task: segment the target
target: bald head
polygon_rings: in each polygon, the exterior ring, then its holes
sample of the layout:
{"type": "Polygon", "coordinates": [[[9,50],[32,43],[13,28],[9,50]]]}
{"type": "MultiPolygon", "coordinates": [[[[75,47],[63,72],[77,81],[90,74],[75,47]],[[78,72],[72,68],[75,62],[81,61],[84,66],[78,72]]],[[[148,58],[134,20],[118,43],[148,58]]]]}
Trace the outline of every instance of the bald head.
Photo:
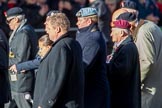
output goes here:
{"type": "Polygon", "coordinates": [[[127,10],[123,8],[121,8],[117,10],[113,13],[112,17],[112,21],[116,21],[116,20],[119,15],[127,12],[127,10]]]}
{"type": "Polygon", "coordinates": [[[113,13],[112,18],[111,26],[112,28],[113,24],[112,22],[116,21],[119,15],[120,15],[127,12],[127,10],[123,8],[121,8],[117,10],[113,13]]]}

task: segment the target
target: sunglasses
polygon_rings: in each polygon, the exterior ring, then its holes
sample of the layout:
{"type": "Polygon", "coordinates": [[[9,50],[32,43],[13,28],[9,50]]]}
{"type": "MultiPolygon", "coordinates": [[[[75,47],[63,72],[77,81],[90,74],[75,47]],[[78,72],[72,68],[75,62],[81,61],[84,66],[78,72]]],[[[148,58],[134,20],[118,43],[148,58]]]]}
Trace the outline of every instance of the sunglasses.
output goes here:
{"type": "Polygon", "coordinates": [[[7,25],[8,24],[15,18],[10,18],[12,19],[6,20],[7,25]]]}

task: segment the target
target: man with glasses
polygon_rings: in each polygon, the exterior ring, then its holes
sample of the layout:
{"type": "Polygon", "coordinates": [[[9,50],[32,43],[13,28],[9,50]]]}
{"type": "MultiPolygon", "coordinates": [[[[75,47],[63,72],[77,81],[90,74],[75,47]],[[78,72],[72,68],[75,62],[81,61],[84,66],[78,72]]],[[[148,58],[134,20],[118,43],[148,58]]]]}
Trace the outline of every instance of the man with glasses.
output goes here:
{"type": "MultiPolygon", "coordinates": [[[[13,30],[10,36],[9,41],[9,67],[13,65],[14,64],[20,63],[28,60],[32,60],[35,56],[37,47],[37,36],[32,27],[28,24],[27,23],[27,19],[26,19],[22,9],[18,7],[17,7],[9,9],[6,13],[6,16],[7,22],[11,30],[13,30]]],[[[32,95],[34,84],[34,72],[30,71],[26,71],[25,73],[17,73],[10,71],[9,70],[10,77],[10,81],[11,89],[12,99],[8,105],[6,105],[6,107],[10,107],[10,105],[15,101],[18,107],[19,108],[31,108],[31,107],[26,97],[32,97],[32,95]]]]}

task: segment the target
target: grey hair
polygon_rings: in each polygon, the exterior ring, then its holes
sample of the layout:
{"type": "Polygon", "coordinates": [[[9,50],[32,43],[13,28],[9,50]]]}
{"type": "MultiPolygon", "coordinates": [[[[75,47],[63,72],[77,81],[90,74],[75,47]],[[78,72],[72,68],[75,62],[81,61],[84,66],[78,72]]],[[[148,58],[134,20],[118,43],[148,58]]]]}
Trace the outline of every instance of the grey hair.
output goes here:
{"type": "Polygon", "coordinates": [[[130,34],[130,30],[128,29],[115,28],[116,30],[123,31],[128,35],[130,34]]]}
{"type": "Polygon", "coordinates": [[[123,31],[127,34],[130,34],[130,30],[128,29],[120,29],[123,31]]]}
{"type": "Polygon", "coordinates": [[[49,16],[47,20],[50,20],[51,24],[55,27],[56,26],[60,26],[63,30],[68,31],[70,28],[70,22],[66,15],[63,13],[53,13],[53,15],[49,16]]]}
{"type": "Polygon", "coordinates": [[[21,21],[25,19],[25,15],[24,14],[22,15],[15,16],[20,20],[18,21],[21,21]]]}

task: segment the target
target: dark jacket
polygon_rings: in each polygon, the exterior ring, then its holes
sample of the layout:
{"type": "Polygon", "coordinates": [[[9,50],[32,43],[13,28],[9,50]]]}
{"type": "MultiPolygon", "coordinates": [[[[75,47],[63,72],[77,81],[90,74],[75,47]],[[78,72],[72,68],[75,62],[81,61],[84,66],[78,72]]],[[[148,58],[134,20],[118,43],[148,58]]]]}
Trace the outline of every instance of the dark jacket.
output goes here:
{"type": "Polygon", "coordinates": [[[140,85],[140,72],[139,61],[138,52],[135,44],[132,40],[131,37],[129,37],[121,43],[114,53],[113,57],[109,64],[107,64],[108,68],[108,76],[110,83],[110,87],[112,91],[111,98],[111,102],[112,108],[140,108],[141,106],[140,101],[141,103],[140,85]]]}
{"type": "MultiPolygon", "coordinates": [[[[109,90],[108,86],[108,80],[106,76],[106,45],[101,33],[98,29],[97,25],[93,24],[88,27],[83,28],[78,31],[77,34],[76,39],[80,44],[82,48],[83,60],[84,64],[85,76],[85,108],[98,108],[98,104],[102,105],[103,103],[108,104],[109,104],[109,101],[105,99],[104,100],[100,100],[100,98],[104,97],[108,97],[109,90]],[[96,97],[93,97],[94,96],[96,97]]],[[[101,108],[101,106],[99,107],[101,108]]]]}
{"type": "MultiPolygon", "coordinates": [[[[19,63],[26,61],[34,59],[35,56],[37,51],[36,52],[37,46],[37,38],[36,33],[35,33],[33,28],[24,21],[21,24],[18,28],[15,33],[12,33],[12,34],[9,41],[10,52],[9,57],[9,66],[13,66],[11,65],[19,63]]],[[[24,73],[17,74],[17,81],[11,81],[11,90],[17,92],[29,92],[33,90],[34,74],[32,71],[28,71],[24,73]]],[[[10,74],[12,74],[11,71],[10,74]]]]}
{"type": "MultiPolygon", "coordinates": [[[[1,17],[0,17],[0,29],[2,29],[3,31],[4,32],[6,37],[9,38],[10,29],[7,23],[6,23],[6,18],[4,12],[6,12],[6,10],[2,9],[1,8],[3,8],[3,6],[2,6],[3,4],[0,6],[0,15],[1,17]],[[2,6],[2,7],[1,7],[2,6]]],[[[6,9],[7,9],[7,8],[6,9]]]]}
{"type": "Polygon", "coordinates": [[[32,60],[27,61],[19,64],[16,64],[16,68],[18,72],[19,73],[21,72],[19,71],[25,70],[26,71],[30,70],[37,69],[40,64],[41,58],[40,56],[36,56],[36,58],[32,60]]]}
{"type": "Polygon", "coordinates": [[[6,37],[3,31],[1,29],[0,31],[0,104],[7,103],[9,100],[11,95],[10,92],[10,88],[8,74],[8,51],[9,51],[7,38],[6,37]]]}
{"type": "Polygon", "coordinates": [[[64,35],[56,41],[53,45],[51,49],[43,59],[38,69],[36,80],[34,96],[34,104],[33,108],[38,108],[39,105],[43,108],[74,108],[74,104],[78,108],[84,108],[83,105],[83,101],[84,81],[84,76],[82,60],[82,54],[80,45],[75,40],[71,38],[67,35],[64,35]]]}

